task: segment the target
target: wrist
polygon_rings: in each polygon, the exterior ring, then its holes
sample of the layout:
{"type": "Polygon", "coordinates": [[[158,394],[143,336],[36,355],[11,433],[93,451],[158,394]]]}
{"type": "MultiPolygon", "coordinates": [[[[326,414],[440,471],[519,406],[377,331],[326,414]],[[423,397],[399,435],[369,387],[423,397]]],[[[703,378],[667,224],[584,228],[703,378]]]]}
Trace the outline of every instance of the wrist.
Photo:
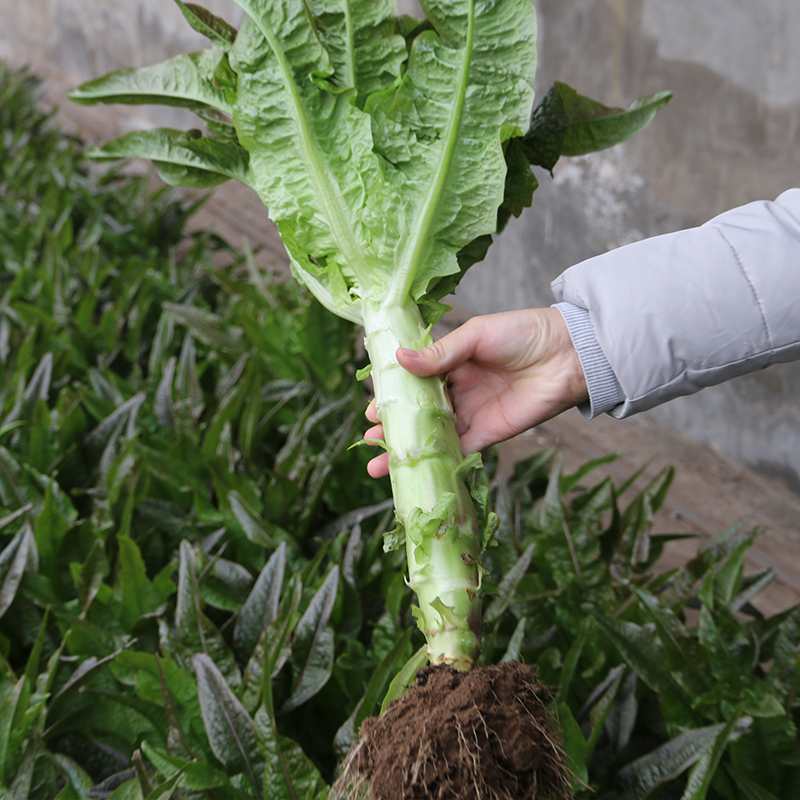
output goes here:
{"type": "Polygon", "coordinates": [[[562,302],[553,306],[561,318],[582,377],[582,399],[576,404],[583,415],[590,419],[604,412],[609,411],[624,400],[624,394],[615,374],[598,342],[587,310],[570,303],[562,302]]]}

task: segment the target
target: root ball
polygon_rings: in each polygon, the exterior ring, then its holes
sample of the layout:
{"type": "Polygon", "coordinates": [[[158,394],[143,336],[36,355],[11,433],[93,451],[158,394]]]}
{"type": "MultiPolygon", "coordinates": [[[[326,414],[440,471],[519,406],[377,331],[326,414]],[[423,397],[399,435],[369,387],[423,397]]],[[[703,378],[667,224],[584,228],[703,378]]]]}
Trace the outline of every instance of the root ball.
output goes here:
{"type": "Polygon", "coordinates": [[[462,674],[446,666],[429,667],[419,672],[416,684],[402,698],[389,705],[384,716],[365,720],[358,743],[350,753],[333,796],[346,800],[551,800],[571,797],[570,780],[561,739],[551,715],[540,698],[541,689],[531,668],[516,662],[510,662],[462,674]]]}

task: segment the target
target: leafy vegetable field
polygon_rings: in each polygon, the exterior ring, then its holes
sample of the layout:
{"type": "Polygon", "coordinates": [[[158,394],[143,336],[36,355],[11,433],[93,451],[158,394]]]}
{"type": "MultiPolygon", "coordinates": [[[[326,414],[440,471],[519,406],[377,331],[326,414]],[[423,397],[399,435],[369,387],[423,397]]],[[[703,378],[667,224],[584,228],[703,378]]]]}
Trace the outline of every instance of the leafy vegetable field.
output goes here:
{"type": "MultiPolygon", "coordinates": [[[[148,192],[146,179],[88,170],[81,146],[36,108],[33,78],[0,66],[0,743],[0,798],[213,798],[324,799],[363,721],[400,693],[426,659],[426,645],[414,619],[402,552],[383,553],[393,515],[388,487],[367,479],[358,438],[366,396],[351,380],[360,367],[355,331],[292,285],[276,283],[255,269],[251,259],[208,233],[186,233],[185,224],[197,204],[171,189],[148,192]]],[[[577,797],[793,800],[800,795],[800,748],[797,738],[800,608],[766,619],[753,606],[774,572],[743,573],[744,554],[758,532],[735,527],[707,543],[684,568],[660,575],[650,571],[669,536],[650,536],[650,523],[670,485],[668,470],[642,492],[591,477],[602,460],[565,475],[558,452],[549,450],[520,463],[508,481],[495,476],[493,455],[474,477],[474,493],[498,521],[493,545],[485,551],[482,666],[516,659],[535,666],[563,729],[577,797]]]]}

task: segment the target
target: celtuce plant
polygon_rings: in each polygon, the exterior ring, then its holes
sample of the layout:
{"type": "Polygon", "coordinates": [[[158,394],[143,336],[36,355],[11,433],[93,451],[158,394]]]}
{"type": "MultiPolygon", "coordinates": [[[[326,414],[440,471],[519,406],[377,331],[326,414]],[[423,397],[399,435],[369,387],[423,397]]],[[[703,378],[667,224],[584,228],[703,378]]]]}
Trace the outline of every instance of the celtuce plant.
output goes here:
{"type": "Polygon", "coordinates": [[[642,127],[669,97],[646,98],[631,112],[603,108],[572,93],[553,92],[530,128],[536,55],[536,22],[530,0],[435,0],[423,3],[426,20],[397,18],[390,0],[235,0],[247,13],[239,31],[198,6],[175,0],[191,25],[213,42],[210,50],[181,56],[152,67],[120,71],[83,85],[70,96],[77,102],[165,103],[192,108],[204,119],[211,135],[165,129],[129,134],[94,151],[94,158],[149,157],[167,182],[203,188],[233,177],[252,187],[268,207],[288,251],[294,273],[330,311],[364,327],[379,415],[383,423],[397,518],[397,532],[387,540],[390,547],[406,543],[410,584],[418,596],[418,622],[427,639],[429,661],[466,670],[474,667],[481,648],[481,550],[493,532],[493,520],[479,518],[466,486],[477,459],[463,461],[446,392],[440,379],[413,377],[400,368],[394,355],[398,346],[417,348],[431,342],[430,327],[446,309],[439,300],[454,289],[464,271],[484,255],[494,231],[529,204],[536,185],[531,162],[550,167],[561,152],[580,153],[621,140],[642,127]],[[605,117],[607,137],[582,136],[576,117],[605,117]]]}

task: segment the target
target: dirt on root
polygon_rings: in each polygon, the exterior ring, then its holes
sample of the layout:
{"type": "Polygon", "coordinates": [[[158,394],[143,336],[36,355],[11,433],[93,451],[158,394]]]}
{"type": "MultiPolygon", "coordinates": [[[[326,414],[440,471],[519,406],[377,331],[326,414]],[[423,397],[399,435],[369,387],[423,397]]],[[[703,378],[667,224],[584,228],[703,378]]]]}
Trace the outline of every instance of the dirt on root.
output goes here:
{"type": "Polygon", "coordinates": [[[348,758],[337,796],[349,800],[549,800],[571,797],[571,781],[558,728],[540,696],[545,694],[532,669],[517,662],[509,662],[465,673],[446,666],[429,667],[419,672],[416,684],[400,699],[390,704],[383,716],[364,721],[359,741],[348,758]]]}

